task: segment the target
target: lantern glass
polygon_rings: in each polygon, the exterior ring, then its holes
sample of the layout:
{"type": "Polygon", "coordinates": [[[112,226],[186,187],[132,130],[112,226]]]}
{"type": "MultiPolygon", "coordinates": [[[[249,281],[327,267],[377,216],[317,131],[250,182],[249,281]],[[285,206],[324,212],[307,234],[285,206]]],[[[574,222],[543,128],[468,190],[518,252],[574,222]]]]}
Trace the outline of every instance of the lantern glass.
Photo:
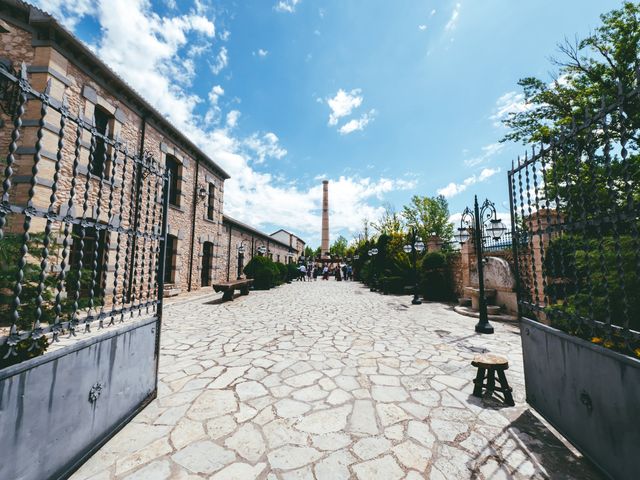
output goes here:
{"type": "Polygon", "coordinates": [[[412,246],[410,245],[404,245],[403,250],[405,253],[409,254],[412,250],[412,246]]]}
{"type": "Polygon", "coordinates": [[[418,253],[422,253],[425,249],[425,244],[420,240],[418,240],[415,244],[414,246],[416,250],[418,253]]]}
{"type": "Polygon", "coordinates": [[[503,222],[499,219],[492,219],[489,226],[486,229],[490,236],[495,240],[499,240],[507,229],[503,222]]]}
{"type": "Polygon", "coordinates": [[[375,248],[371,250],[372,254],[372,255],[376,255],[378,254],[378,250],[379,249],[375,248]]]}
{"type": "Polygon", "coordinates": [[[462,244],[469,240],[470,234],[469,236],[468,230],[462,227],[461,226],[458,230],[458,234],[454,236],[459,243],[462,244]]]}

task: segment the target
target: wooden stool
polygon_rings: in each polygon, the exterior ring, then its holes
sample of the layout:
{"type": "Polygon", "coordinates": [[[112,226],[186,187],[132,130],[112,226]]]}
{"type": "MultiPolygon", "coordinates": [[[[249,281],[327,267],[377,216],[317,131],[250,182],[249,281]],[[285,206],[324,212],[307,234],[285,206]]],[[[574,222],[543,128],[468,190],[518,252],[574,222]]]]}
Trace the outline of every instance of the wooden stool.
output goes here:
{"type": "Polygon", "coordinates": [[[485,387],[487,393],[499,392],[503,394],[503,402],[510,406],[514,406],[515,404],[511,393],[512,389],[508,384],[504,371],[508,368],[508,360],[504,357],[490,353],[475,355],[472,365],[478,368],[477,374],[474,383],[473,395],[479,397],[483,397],[483,387],[485,387]],[[499,384],[496,388],[496,373],[499,384]],[[485,377],[487,381],[484,383],[485,377]]]}

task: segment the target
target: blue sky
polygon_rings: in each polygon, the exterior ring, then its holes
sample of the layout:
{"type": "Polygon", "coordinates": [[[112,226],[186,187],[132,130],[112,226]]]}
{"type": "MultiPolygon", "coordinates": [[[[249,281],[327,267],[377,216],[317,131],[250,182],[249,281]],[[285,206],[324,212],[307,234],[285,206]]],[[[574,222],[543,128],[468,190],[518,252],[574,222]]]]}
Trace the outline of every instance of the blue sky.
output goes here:
{"type": "Polygon", "coordinates": [[[399,210],[414,195],[446,194],[453,215],[472,203],[474,194],[494,200],[500,212],[508,212],[507,170],[523,146],[498,144],[505,131],[498,121],[506,112],[523,107],[517,80],[532,75],[550,81],[553,67],[549,60],[564,37],[583,36],[599,24],[598,15],[621,5],[619,0],[539,0],[527,2],[508,0],[459,1],[439,0],[255,0],[251,1],[131,0],[38,0],[39,6],[55,15],[103,59],[232,175],[225,192],[225,212],[265,230],[290,229],[317,247],[320,234],[321,178],[330,179],[332,237],[343,233],[349,240],[361,226],[363,217],[375,221],[386,201],[399,210]]]}

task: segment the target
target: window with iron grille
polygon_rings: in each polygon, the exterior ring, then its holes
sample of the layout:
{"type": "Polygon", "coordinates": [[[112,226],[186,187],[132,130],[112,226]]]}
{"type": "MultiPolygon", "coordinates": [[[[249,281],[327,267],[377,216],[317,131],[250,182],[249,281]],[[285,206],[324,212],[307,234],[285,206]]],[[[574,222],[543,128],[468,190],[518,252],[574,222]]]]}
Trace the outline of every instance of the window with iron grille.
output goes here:
{"type": "Polygon", "coordinates": [[[207,214],[207,219],[212,220],[214,220],[214,216],[215,210],[214,211],[215,191],[215,187],[213,183],[209,183],[208,187],[208,191],[207,214]]]}
{"type": "Polygon", "coordinates": [[[75,294],[78,290],[78,281],[80,288],[80,297],[86,297],[101,298],[104,287],[107,259],[106,236],[106,230],[98,230],[94,227],[85,227],[83,237],[83,226],[75,224],[72,231],[73,241],[70,254],[70,270],[66,277],[66,289],[69,294],[75,294]],[[90,287],[93,281],[93,288],[90,287]]]}
{"type": "Polygon", "coordinates": [[[177,249],[177,237],[173,235],[168,234],[166,242],[167,242],[165,252],[165,263],[164,282],[167,284],[173,284],[175,281],[175,272],[177,249]]]}
{"type": "Polygon", "coordinates": [[[100,106],[96,105],[94,112],[94,119],[96,131],[100,134],[95,136],[95,145],[93,159],[89,166],[89,173],[96,176],[101,176],[105,179],[108,175],[107,160],[107,145],[103,137],[110,137],[110,125],[113,118],[107,111],[100,106]]]}
{"type": "Polygon", "coordinates": [[[166,167],[170,175],[169,203],[174,206],[180,206],[181,180],[180,172],[182,167],[175,157],[171,155],[166,155],[166,167]]]}

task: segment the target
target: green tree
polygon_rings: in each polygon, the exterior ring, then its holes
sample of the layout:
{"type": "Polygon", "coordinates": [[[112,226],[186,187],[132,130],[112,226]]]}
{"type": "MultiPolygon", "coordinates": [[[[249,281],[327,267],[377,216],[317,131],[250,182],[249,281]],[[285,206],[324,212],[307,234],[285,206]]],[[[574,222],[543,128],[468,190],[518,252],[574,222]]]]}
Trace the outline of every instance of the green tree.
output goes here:
{"type": "Polygon", "coordinates": [[[346,256],[347,249],[348,245],[348,241],[344,236],[340,235],[334,242],[330,247],[330,254],[342,257],[346,256]]]}
{"type": "Polygon", "coordinates": [[[315,251],[314,250],[314,249],[307,245],[307,247],[306,245],[303,252],[303,256],[306,258],[304,259],[314,258],[315,251]]]}
{"type": "Polygon", "coordinates": [[[453,226],[449,221],[450,214],[447,200],[442,195],[433,197],[413,195],[409,205],[403,207],[403,215],[406,220],[407,224],[414,225],[417,227],[418,234],[425,240],[434,233],[444,241],[450,240],[453,236],[453,226]]]}
{"type": "Polygon", "coordinates": [[[402,232],[404,225],[404,219],[402,215],[395,210],[394,206],[389,203],[385,203],[383,206],[384,210],[377,222],[371,222],[371,227],[380,235],[390,235],[390,234],[402,232]]]}

